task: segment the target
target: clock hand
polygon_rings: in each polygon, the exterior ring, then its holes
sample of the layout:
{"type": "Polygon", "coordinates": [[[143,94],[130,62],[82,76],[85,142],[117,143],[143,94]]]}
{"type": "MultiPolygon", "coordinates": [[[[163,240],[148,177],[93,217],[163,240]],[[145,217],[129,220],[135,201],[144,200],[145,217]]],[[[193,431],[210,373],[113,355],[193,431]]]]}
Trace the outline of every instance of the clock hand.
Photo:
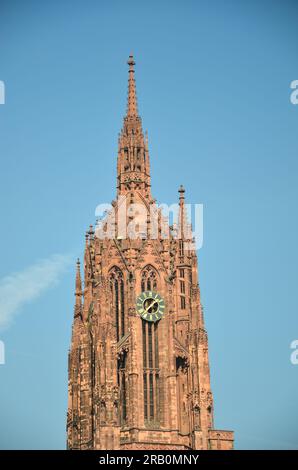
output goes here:
{"type": "Polygon", "coordinates": [[[152,308],[155,303],[158,303],[156,302],[158,301],[153,299],[153,301],[145,310],[145,312],[148,312],[149,309],[152,308]]]}
{"type": "Polygon", "coordinates": [[[152,304],[148,304],[150,305],[145,309],[145,312],[149,312],[148,311],[152,306],[152,304]]]}

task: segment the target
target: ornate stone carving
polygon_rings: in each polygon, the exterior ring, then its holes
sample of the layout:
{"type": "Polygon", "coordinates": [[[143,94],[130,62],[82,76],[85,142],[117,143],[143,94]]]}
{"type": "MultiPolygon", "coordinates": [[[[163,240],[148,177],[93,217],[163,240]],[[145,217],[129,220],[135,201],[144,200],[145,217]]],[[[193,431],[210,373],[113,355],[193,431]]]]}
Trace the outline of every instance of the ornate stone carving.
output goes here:
{"type": "Polygon", "coordinates": [[[201,344],[206,345],[208,342],[208,336],[206,330],[202,328],[199,328],[199,336],[198,334],[199,344],[201,344]]]}

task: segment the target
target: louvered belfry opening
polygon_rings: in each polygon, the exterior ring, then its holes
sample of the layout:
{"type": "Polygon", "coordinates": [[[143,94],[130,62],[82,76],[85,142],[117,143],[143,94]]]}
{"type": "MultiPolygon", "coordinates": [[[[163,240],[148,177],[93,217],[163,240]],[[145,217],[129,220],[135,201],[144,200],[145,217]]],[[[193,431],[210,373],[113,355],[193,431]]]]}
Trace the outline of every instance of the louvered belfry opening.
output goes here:
{"type": "MultiPolygon", "coordinates": [[[[144,402],[144,417],[145,425],[151,427],[159,427],[160,423],[160,398],[159,365],[158,331],[158,322],[156,323],[149,322],[142,320],[142,333],[143,355],[143,380],[144,402]]],[[[157,291],[157,271],[151,266],[147,266],[142,273],[141,287],[142,291],[157,291]]]]}
{"type": "Polygon", "coordinates": [[[113,315],[116,326],[116,336],[118,342],[125,334],[126,325],[125,324],[125,309],[124,288],[124,284],[123,273],[118,267],[114,267],[110,272],[110,286],[112,297],[112,305],[113,315]]]}
{"type": "MultiPolygon", "coordinates": [[[[116,327],[116,337],[118,343],[125,334],[126,330],[125,319],[125,303],[124,280],[122,271],[118,267],[114,266],[110,271],[109,277],[112,303],[112,312],[113,322],[116,327]]],[[[119,390],[119,402],[120,406],[119,408],[118,419],[121,425],[125,425],[127,418],[127,379],[128,381],[127,372],[127,352],[122,350],[117,362],[117,378],[119,390]]]]}

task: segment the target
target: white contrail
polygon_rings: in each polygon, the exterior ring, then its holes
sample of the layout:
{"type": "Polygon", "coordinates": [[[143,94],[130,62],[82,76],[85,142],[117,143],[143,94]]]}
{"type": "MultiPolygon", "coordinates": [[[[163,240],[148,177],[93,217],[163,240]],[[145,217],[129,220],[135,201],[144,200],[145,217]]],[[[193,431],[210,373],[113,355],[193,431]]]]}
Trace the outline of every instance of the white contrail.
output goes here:
{"type": "Polygon", "coordinates": [[[0,279],[0,329],[8,327],[11,323],[16,314],[20,311],[25,304],[38,298],[43,292],[56,284],[60,277],[72,260],[71,255],[60,255],[56,254],[46,259],[39,260],[34,264],[21,271],[12,274],[0,279]]]}

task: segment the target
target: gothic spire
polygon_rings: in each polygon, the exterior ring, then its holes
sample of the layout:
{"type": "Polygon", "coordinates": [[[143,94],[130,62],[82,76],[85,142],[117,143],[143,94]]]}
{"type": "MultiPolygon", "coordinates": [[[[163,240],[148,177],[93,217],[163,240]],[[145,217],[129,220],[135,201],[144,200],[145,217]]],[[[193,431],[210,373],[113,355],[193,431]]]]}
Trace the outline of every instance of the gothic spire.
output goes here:
{"type": "Polygon", "coordinates": [[[127,63],[129,66],[128,90],[127,111],[127,117],[137,117],[138,115],[137,102],[136,87],[134,75],[134,68],[135,62],[132,54],[131,54],[128,59],[127,63]]]}
{"type": "Polygon", "coordinates": [[[135,62],[132,53],[127,62],[129,67],[128,90],[127,111],[123,123],[123,127],[118,140],[117,184],[118,194],[124,194],[129,191],[130,192],[134,190],[140,191],[149,198],[150,192],[150,170],[148,144],[148,139],[144,137],[141,118],[138,113],[135,78],[134,75],[134,68],[135,62]]]}

